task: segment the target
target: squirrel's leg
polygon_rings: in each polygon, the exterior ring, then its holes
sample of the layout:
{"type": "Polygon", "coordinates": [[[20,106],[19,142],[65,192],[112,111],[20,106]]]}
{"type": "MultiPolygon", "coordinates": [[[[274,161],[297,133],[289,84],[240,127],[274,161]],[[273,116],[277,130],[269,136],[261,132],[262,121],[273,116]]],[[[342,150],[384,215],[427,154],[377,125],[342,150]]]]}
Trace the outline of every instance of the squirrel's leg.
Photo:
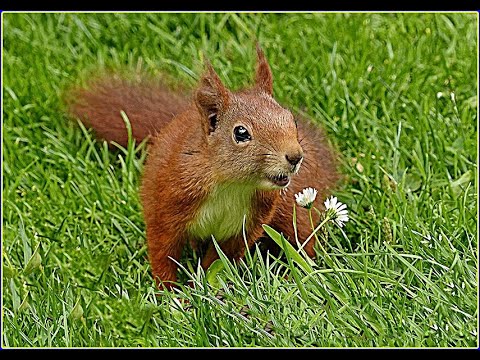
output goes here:
{"type": "Polygon", "coordinates": [[[162,284],[168,289],[176,286],[177,274],[177,270],[178,266],[176,262],[180,259],[185,242],[166,233],[154,232],[147,227],[147,232],[148,250],[153,276],[157,282],[157,286],[160,288],[162,284]]]}
{"type": "MultiPolygon", "coordinates": [[[[243,231],[229,239],[219,242],[220,247],[227,257],[231,259],[237,260],[243,257],[245,253],[245,250],[250,249],[257,240],[264,235],[262,224],[269,223],[274,213],[272,209],[277,199],[277,195],[272,192],[259,192],[255,198],[252,208],[256,210],[254,214],[251,214],[251,218],[255,219],[254,223],[247,224],[245,230],[247,242],[244,240],[243,231]]],[[[211,243],[208,248],[206,253],[202,260],[202,267],[206,269],[219,257],[213,243],[211,243]]]]}
{"type": "MultiPolygon", "coordinates": [[[[244,239],[243,234],[240,234],[222,242],[219,244],[221,249],[226,256],[230,259],[237,260],[242,259],[245,253],[245,250],[250,249],[257,240],[261,237],[263,233],[263,229],[260,225],[249,231],[247,237],[247,243],[244,239]]],[[[201,266],[206,270],[219,256],[213,243],[214,242],[210,243],[204,256],[203,255],[201,266]]]]}
{"type": "MultiPolygon", "coordinates": [[[[219,246],[223,252],[229,259],[233,259],[237,260],[243,257],[245,250],[245,243],[241,237],[241,244],[238,238],[233,238],[226,241],[219,246]]],[[[202,259],[201,266],[206,270],[213,262],[219,258],[219,256],[213,242],[209,244],[206,252],[202,259]]]]}

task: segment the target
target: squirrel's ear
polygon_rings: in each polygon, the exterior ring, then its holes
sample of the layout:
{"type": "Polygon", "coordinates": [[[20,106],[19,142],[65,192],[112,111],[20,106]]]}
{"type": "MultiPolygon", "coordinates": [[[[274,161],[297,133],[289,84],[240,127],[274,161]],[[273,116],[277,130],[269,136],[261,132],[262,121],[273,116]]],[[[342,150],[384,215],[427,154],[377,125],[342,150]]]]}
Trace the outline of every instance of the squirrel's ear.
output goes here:
{"type": "Polygon", "coordinates": [[[270,95],[274,94],[273,93],[273,78],[271,70],[269,65],[266,59],[263,51],[260,47],[257,42],[256,46],[258,62],[257,64],[256,77],[255,81],[256,83],[256,87],[270,95]]]}
{"type": "Polygon", "coordinates": [[[197,106],[201,113],[205,115],[208,119],[208,134],[214,131],[217,125],[217,115],[228,106],[230,99],[230,91],[224,86],[219,77],[209,62],[207,61],[206,65],[207,69],[200,81],[200,84],[195,93],[195,101],[197,106]]]}

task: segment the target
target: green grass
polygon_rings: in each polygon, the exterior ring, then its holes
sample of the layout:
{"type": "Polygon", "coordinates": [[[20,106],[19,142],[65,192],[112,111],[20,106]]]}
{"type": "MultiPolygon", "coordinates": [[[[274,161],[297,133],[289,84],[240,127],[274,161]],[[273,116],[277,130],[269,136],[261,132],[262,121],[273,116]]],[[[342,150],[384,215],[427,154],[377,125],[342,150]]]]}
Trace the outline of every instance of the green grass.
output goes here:
{"type": "Polygon", "coordinates": [[[477,14],[25,14],[3,13],[3,116],[2,347],[195,347],[199,346],[326,347],[478,347],[477,128],[477,14]],[[90,132],[69,124],[61,100],[64,89],[83,82],[92,72],[110,69],[155,75],[166,74],[192,87],[202,71],[203,57],[207,56],[227,85],[236,88],[251,82],[255,61],[254,40],[258,37],[273,68],[275,97],[283,104],[320,122],[341,154],[345,182],[334,194],[348,206],[351,219],[343,229],[328,227],[328,241],[315,261],[314,271],[309,273],[283,257],[277,259],[254,252],[238,265],[224,260],[205,276],[190,253],[183,262],[182,279],[193,278],[198,286],[159,296],[151,277],[146,252],[144,226],[137,191],[146,151],[144,146],[109,152],[105,144],[95,141],[90,132]],[[175,305],[174,297],[190,301],[182,307],[175,305]]]}

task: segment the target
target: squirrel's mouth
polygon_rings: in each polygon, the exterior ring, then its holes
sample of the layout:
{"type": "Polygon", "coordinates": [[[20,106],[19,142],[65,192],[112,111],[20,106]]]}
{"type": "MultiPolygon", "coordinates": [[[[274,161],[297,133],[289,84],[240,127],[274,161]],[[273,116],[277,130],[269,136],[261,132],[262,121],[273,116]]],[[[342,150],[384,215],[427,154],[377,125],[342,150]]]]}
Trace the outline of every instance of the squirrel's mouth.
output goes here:
{"type": "Polygon", "coordinates": [[[282,188],[283,188],[289,185],[290,181],[290,176],[282,174],[278,175],[272,176],[271,175],[267,175],[267,179],[276,186],[282,188]]]}

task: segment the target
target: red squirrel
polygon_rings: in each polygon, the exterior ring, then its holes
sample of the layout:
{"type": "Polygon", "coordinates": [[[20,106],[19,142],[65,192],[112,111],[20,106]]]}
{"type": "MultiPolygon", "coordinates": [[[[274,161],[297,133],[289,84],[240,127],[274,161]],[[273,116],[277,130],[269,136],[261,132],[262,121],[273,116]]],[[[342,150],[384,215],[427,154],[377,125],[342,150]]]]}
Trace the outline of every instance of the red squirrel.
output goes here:
{"type": "MultiPolygon", "coordinates": [[[[146,234],[149,258],[153,275],[160,287],[172,288],[177,280],[177,263],[187,242],[194,246],[208,243],[201,264],[205,270],[218,256],[212,240],[212,235],[228,258],[241,259],[246,249],[244,230],[248,248],[265,235],[261,224],[268,224],[283,234],[295,245],[293,221],[294,194],[306,187],[313,187],[318,190],[317,207],[321,207],[319,198],[324,197],[339,178],[335,153],[328,145],[320,128],[278,104],[273,97],[273,79],[270,67],[261,48],[257,46],[257,65],[254,85],[236,92],[227,89],[209,62],[191,99],[150,81],[136,83],[110,78],[93,81],[88,87],[76,90],[70,106],[71,113],[94,130],[99,138],[126,146],[128,141],[126,126],[121,116],[122,109],[131,121],[132,137],[139,142],[149,136],[149,151],[145,165],[140,192],[146,226],[146,234]]],[[[307,209],[296,208],[296,222],[298,238],[301,244],[312,231],[307,209]]],[[[313,239],[303,247],[309,256],[314,257],[313,239]]]]}

